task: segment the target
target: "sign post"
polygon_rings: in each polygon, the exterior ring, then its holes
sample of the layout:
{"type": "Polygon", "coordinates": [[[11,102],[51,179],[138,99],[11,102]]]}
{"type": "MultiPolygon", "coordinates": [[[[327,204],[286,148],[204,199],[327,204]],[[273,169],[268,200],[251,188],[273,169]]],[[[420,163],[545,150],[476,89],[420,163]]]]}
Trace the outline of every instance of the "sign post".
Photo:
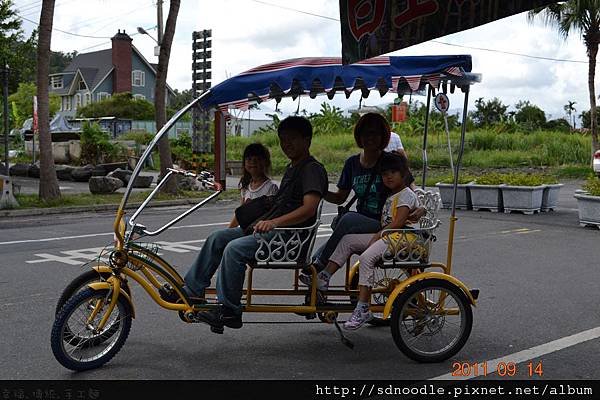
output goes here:
{"type": "MultiPolygon", "coordinates": [[[[193,32],[193,43],[192,48],[193,52],[192,79],[192,87],[193,97],[196,98],[211,87],[211,82],[212,74],[211,70],[212,46],[212,30],[208,29],[193,32]]],[[[203,153],[207,153],[211,151],[209,125],[209,116],[207,111],[194,107],[193,112],[193,126],[192,145],[194,154],[203,153]]]]}
{"type": "MultiPolygon", "coordinates": [[[[434,104],[437,109],[442,113],[444,121],[448,147],[450,163],[451,168],[454,175],[454,170],[452,150],[451,145],[449,129],[448,125],[447,112],[448,111],[450,102],[446,94],[442,93],[438,93],[435,98],[434,104]]],[[[464,120],[463,123],[467,123],[464,120]]]]}

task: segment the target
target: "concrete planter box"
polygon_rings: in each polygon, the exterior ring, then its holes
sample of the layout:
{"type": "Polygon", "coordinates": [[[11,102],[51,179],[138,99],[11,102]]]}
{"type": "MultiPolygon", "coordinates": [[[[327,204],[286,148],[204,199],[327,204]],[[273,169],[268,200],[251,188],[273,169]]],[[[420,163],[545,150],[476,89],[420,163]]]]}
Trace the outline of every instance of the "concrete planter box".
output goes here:
{"type": "MultiPolygon", "coordinates": [[[[459,184],[457,186],[456,209],[467,210],[472,208],[471,196],[470,195],[469,186],[466,184],[459,184]]],[[[436,183],[436,187],[438,187],[440,194],[442,202],[442,208],[449,209],[452,207],[453,188],[453,184],[441,183],[436,183]]]]}
{"type": "Polygon", "coordinates": [[[541,212],[547,212],[551,210],[554,211],[558,204],[560,190],[563,184],[553,184],[549,185],[545,185],[543,194],[541,212]]]}
{"type": "Polygon", "coordinates": [[[540,212],[542,206],[542,202],[545,185],[535,186],[514,186],[504,184],[499,186],[502,192],[503,205],[505,214],[513,211],[520,211],[526,214],[532,214],[535,212],[540,212]]]}
{"type": "Polygon", "coordinates": [[[493,212],[498,212],[503,210],[503,203],[502,194],[499,185],[490,185],[468,184],[469,191],[471,196],[472,206],[473,210],[487,209],[493,212]]]}
{"type": "Polygon", "coordinates": [[[588,194],[584,192],[582,194],[581,192],[574,195],[577,200],[578,207],[579,213],[579,219],[580,225],[584,226],[588,225],[592,225],[596,226],[600,228],[600,196],[593,196],[588,194]]]}

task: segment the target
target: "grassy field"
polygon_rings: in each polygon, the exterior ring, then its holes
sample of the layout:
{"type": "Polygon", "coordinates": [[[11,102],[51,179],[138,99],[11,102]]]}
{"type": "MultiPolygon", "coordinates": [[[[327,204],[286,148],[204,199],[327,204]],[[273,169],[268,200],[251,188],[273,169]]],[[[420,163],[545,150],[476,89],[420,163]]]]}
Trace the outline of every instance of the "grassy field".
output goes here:
{"type": "MultiPolygon", "coordinates": [[[[590,138],[579,134],[543,131],[526,134],[522,133],[498,133],[482,130],[467,132],[463,165],[469,171],[512,168],[541,169],[562,178],[576,178],[585,177],[589,174],[590,138]]],[[[334,176],[338,175],[347,157],[358,152],[352,133],[348,132],[343,134],[329,135],[318,135],[313,138],[311,153],[326,166],[327,172],[334,176]]],[[[251,138],[237,137],[227,138],[227,160],[241,160],[244,147],[248,144],[258,142],[265,144],[271,150],[273,175],[281,175],[287,162],[279,147],[275,133],[253,135],[251,138]]],[[[445,135],[434,134],[429,136],[428,153],[429,166],[440,175],[449,173],[450,162],[445,135]]],[[[422,136],[405,136],[402,140],[410,161],[411,168],[415,173],[422,168],[422,136]]],[[[460,133],[456,131],[451,133],[451,140],[455,161],[460,139],[460,133]]]]}
{"type": "MultiPolygon", "coordinates": [[[[40,200],[38,195],[17,195],[16,198],[21,208],[39,208],[60,207],[79,206],[102,205],[111,204],[118,205],[123,197],[123,193],[117,193],[102,195],[98,195],[89,193],[85,194],[63,195],[55,201],[47,202],[40,200]]],[[[154,197],[153,201],[175,200],[186,199],[201,199],[208,196],[213,192],[207,191],[184,191],[176,195],[170,195],[159,193],[154,197]]],[[[151,191],[144,191],[142,192],[136,192],[132,193],[127,204],[137,203],[141,203],[151,191]]],[[[219,195],[218,200],[235,200],[239,199],[239,192],[235,191],[227,191],[219,195]]]]}

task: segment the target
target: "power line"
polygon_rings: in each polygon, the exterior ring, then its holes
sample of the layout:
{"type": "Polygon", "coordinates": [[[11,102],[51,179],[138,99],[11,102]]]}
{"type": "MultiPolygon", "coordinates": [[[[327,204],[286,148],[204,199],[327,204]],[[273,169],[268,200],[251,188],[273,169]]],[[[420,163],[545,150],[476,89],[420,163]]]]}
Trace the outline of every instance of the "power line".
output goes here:
{"type": "Polygon", "coordinates": [[[300,10],[289,7],[279,5],[258,0],[250,0],[252,1],[261,4],[283,9],[300,13],[317,17],[330,20],[339,22],[339,19],[318,14],[300,10]]]}
{"type": "MultiPolygon", "coordinates": [[[[77,34],[66,31],[56,28],[52,28],[53,31],[57,31],[65,34],[74,36],[79,37],[89,38],[96,39],[111,39],[111,37],[85,35],[77,34]]],[[[38,26],[39,26],[39,23],[30,19],[27,18],[20,15],[19,16],[19,17],[25,20],[38,26]]]]}
{"type": "Polygon", "coordinates": [[[565,59],[561,59],[539,56],[530,55],[522,53],[518,53],[500,50],[484,48],[468,46],[451,43],[444,42],[435,40],[431,40],[432,43],[436,43],[445,45],[450,46],[464,48],[474,50],[493,52],[511,55],[524,57],[543,60],[563,62],[579,63],[588,64],[588,61],[576,60],[565,59]]]}
{"type": "MultiPolygon", "coordinates": [[[[468,49],[492,52],[535,59],[559,62],[582,63],[587,64],[587,61],[563,59],[554,58],[541,56],[537,56],[526,54],[493,49],[468,46],[433,40],[429,42],[451,46],[464,48],[468,49]]],[[[249,0],[257,3],[287,10],[321,18],[338,22],[340,22],[339,19],[314,13],[304,11],[259,0],[249,0]]]]}
{"type": "MultiPolygon", "coordinates": [[[[105,42],[91,46],[78,50],[76,51],[79,53],[81,53],[87,50],[98,47],[108,44],[112,43],[110,42],[105,42]]],[[[157,26],[154,26],[150,28],[143,28],[147,31],[149,31],[157,29],[157,26]]],[[[131,36],[135,36],[140,34],[137,32],[130,35],[131,36]]]]}

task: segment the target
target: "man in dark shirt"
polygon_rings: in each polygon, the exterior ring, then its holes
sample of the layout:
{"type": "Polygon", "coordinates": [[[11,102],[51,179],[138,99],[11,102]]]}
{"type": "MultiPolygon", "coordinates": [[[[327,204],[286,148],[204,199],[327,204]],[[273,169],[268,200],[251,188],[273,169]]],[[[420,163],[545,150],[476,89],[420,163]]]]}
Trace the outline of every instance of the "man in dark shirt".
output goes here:
{"type": "MultiPolygon", "coordinates": [[[[253,234],[245,236],[240,227],[220,230],[211,234],[207,239],[202,249],[185,278],[184,290],[192,297],[204,297],[204,291],[210,285],[211,277],[219,269],[216,286],[218,299],[221,304],[219,309],[198,313],[197,318],[201,321],[211,325],[213,332],[222,333],[224,325],[231,328],[241,328],[242,324],[241,316],[242,312],[241,299],[247,263],[253,261],[259,245],[253,234]]],[[[311,156],[309,150],[312,137],[312,126],[306,118],[293,116],[282,120],[278,128],[278,133],[281,149],[290,160],[284,175],[273,207],[254,226],[254,232],[267,233],[278,227],[287,227],[308,226],[314,223],[318,206],[321,199],[327,192],[328,186],[327,175],[324,167],[311,156]]]]}

